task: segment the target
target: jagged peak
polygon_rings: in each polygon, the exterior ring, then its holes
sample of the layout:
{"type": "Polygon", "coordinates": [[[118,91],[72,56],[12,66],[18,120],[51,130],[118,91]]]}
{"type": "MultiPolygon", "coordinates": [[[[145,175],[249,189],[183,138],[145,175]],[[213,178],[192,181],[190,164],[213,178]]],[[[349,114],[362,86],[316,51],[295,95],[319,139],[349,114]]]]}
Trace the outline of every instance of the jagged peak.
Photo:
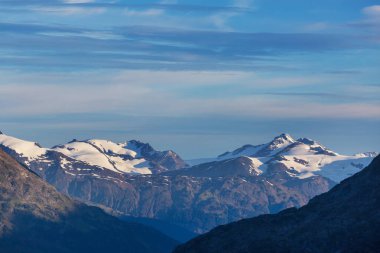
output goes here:
{"type": "Polygon", "coordinates": [[[291,142],[295,142],[295,140],[290,134],[286,133],[284,133],[280,134],[281,135],[275,137],[273,140],[273,141],[278,140],[285,140],[291,142]]]}
{"type": "Polygon", "coordinates": [[[144,143],[144,142],[134,139],[130,140],[126,142],[129,143],[141,146],[144,145],[150,145],[148,143],[144,143]]]}
{"type": "Polygon", "coordinates": [[[135,150],[136,149],[142,149],[142,148],[146,149],[150,151],[153,151],[154,149],[149,143],[145,143],[141,141],[133,139],[134,140],[131,140],[127,141],[125,147],[131,149],[135,150]]]}
{"type": "Polygon", "coordinates": [[[307,145],[311,145],[320,144],[315,141],[309,138],[306,138],[304,137],[302,138],[297,139],[297,142],[300,142],[307,145]]]}

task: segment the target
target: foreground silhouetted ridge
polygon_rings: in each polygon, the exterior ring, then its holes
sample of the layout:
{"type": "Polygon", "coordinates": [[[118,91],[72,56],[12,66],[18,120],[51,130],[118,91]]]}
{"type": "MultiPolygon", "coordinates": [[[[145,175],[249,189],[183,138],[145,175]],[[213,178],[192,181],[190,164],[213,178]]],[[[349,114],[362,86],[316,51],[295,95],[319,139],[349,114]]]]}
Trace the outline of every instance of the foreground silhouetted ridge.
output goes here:
{"type": "Polygon", "coordinates": [[[379,252],[380,248],[380,156],[377,156],[369,166],[353,176],[343,181],[328,192],[314,198],[305,206],[299,209],[291,208],[274,215],[263,215],[255,218],[238,221],[224,226],[220,226],[207,233],[192,240],[176,249],[174,253],[230,252],[322,252],[379,252]]]}
{"type": "Polygon", "coordinates": [[[170,252],[177,245],[175,241],[148,227],[135,223],[124,222],[103,212],[99,208],[87,206],[74,201],[56,191],[54,187],[46,183],[39,177],[22,166],[7,154],[0,149],[0,253],[35,253],[53,252],[58,253],[77,253],[124,252],[143,253],[170,252]]]}

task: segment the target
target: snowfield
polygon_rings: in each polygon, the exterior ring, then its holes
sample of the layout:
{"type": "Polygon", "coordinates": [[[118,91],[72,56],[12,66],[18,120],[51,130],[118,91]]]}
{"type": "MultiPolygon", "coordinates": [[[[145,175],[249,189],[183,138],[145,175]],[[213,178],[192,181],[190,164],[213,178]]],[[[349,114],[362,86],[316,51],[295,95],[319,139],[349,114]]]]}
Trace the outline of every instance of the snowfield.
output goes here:
{"type": "Polygon", "coordinates": [[[245,145],[231,152],[227,152],[215,158],[210,158],[198,159],[187,161],[190,165],[196,165],[208,162],[228,160],[244,156],[252,159],[252,164],[258,174],[265,173],[267,166],[276,163],[281,163],[287,168],[287,172],[290,176],[297,177],[302,179],[318,175],[328,178],[333,181],[339,182],[356,173],[368,165],[377,154],[376,152],[363,153],[350,156],[345,155],[341,155],[329,149],[317,142],[313,140],[305,138],[301,138],[297,140],[287,134],[281,134],[268,143],[259,145],[245,145]]]}
{"type": "MultiPolygon", "coordinates": [[[[257,145],[245,145],[231,152],[227,152],[214,158],[199,159],[188,161],[191,166],[213,162],[225,162],[242,157],[246,157],[250,159],[251,164],[249,164],[251,175],[261,175],[267,171],[268,166],[278,163],[284,165],[286,171],[290,176],[302,179],[320,175],[333,181],[338,182],[358,172],[369,164],[378,153],[373,152],[363,153],[349,156],[338,154],[313,140],[305,138],[295,139],[287,134],[281,134],[268,143],[257,145]]],[[[90,173],[91,169],[72,165],[76,160],[103,170],[106,170],[121,174],[136,174],[147,175],[152,174],[153,163],[147,157],[154,155],[163,161],[169,156],[178,157],[173,151],[162,152],[156,151],[147,144],[136,141],[132,141],[121,143],[116,143],[106,140],[93,139],[81,141],[75,140],[63,145],[56,146],[51,149],[42,148],[36,143],[15,138],[4,134],[0,134],[0,145],[12,150],[25,160],[25,164],[29,166],[30,162],[37,161],[48,166],[54,161],[46,160],[46,155],[49,150],[64,155],[60,160],[60,165],[68,173],[75,171],[86,171],[90,173]]]]}

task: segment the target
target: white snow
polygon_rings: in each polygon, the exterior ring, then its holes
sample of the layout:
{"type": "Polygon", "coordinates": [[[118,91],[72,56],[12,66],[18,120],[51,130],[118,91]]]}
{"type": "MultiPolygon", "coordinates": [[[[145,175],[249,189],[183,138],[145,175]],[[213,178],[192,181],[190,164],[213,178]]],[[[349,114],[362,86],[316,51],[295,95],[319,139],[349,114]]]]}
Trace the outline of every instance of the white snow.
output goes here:
{"type": "Polygon", "coordinates": [[[1,144],[13,150],[20,155],[30,160],[36,159],[46,154],[47,149],[43,148],[41,148],[34,142],[26,141],[2,134],[0,134],[0,144],[1,144]]]}
{"type": "Polygon", "coordinates": [[[336,182],[339,182],[348,177],[358,172],[365,167],[371,162],[373,158],[369,157],[360,158],[353,156],[345,156],[341,155],[337,156],[321,155],[301,155],[297,156],[284,156],[287,161],[280,161],[289,168],[296,170],[299,174],[295,176],[301,178],[305,178],[310,177],[316,175],[320,175],[328,178],[336,182]],[[305,165],[296,161],[297,160],[302,160],[308,163],[305,165]]]}
{"type": "Polygon", "coordinates": [[[218,161],[222,160],[235,158],[243,156],[255,157],[261,152],[265,151],[269,152],[267,156],[272,156],[276,154],[284,149],[291,144],[295,142],[295,141],[290,135],[286,134],[282,134],[271,141],[271,142],[264,144],[253,146],[255,145],[246,145],[232,152],[228,152],[216,158],[215,160],[218,161]]]}
{"type": "Polygon", "coordinates": [[[111,153],[123,155],[129,155],[133,157],[135,157],[137,156],[137,152],[133,150],[129,149],[126,149],[127,143],[119,143],[117,144],[113,142],[106,140],[99,140],[94,139],[86,141],[96,146],[102,150],[107,153],[111,152],[111,153]]]}
{"type": "Polygon", "coordinates": [[[263,170],[260,169],[260,168],[263,164],[263,162],[262,162],[257,158],[246,157],[249,158],[251,162],[250,169],[250,174],[256,174],[258,175],[263,174],[263,170]]]}
{"type": "Polygon", "coordinates": [[[290,135],[286,134],[282,134],[274,139],[274,140],[264,145],[264,148],[260,149],[262,150],[270,150],[269,154],[266,156],[272,156],[280,152],[290,145],[294,143],[295,143],[295,141],[290,135]]]}
{"type": "Polygon", "coordinates": [[[117,170],[121,171],[125,173],[142,174],[152,174],[151,170],[149,169],[150,167],[150,163],[144,159],[123,160],[121,157],[115,157],[111,156],[113,157],[108,157],[114,162],[114,166],[118,169],[117,170]]]}
{"type": "Polygon", "coordinates": [[[114,169],[108,160],[106,156],[102,154],[94,147],[87,143],[83,142],[73,142],[71,143],[66,144],[62,147],[58,147],[53,150],[55,150],[64,154],[74,159],[75,159],[88,163],[88,164],[103,167],[111,170],[115,170],[114,169]]]}
{"type": "Polygon", "coordinates": [[[288,150],[281,152],[281,155],[285,156],[308,155],[312,155],[317,154],[317,151],[315,150],[325,150],[325,151],[335,155],[339,155],[338,154],[315,142],[314,143],[309,145],[304,143],[299,142],[295,144],[288,150]]]}
{"type": "Polygon", "coordinates": [[[273,161],[284,164],[289,170],[287,172],[290,176],[297,177],[302,179],[318,175],[326,177],[336,182],[339,182],[348,177],[358,172],[363,168],[367,166],[377,154],[374,152],[362,153],[351,156],[340,155],[328,149],[319,143],[309,139],[302,139],[302,141],[297,141],[287,134],[282,134],[269,143],[255,146],[251,145],[247,145],[218,157],[187,161],[191,166],[205,162],[218,161],[226,161],[243,156],[250,158],[252,162],[252,173],[262,174],[265,173],[270,162],[274,155],[280,155],[287,160],[281,161],[273,161]],[[260,154],[263,150],[267,151],[265,157],[255,157],[255,154],[260,154]],[[328,152],[330,155],[322,154],[318,154],[318,150],[328,152]]]}
{"type": "MultiPolygon", "coordinates": [[[[287,160],[279,161],[275,161],[283,164],[289,169],[287,173],[292,176],[300,178],[307,178],[312,176],[319,175],[326,177],[336,182],[339,182],[348,177],[358,172],[369,164],[377,153],[371,152],[358,154],[351,156],[340,155],[329,150],[318,143],[310,140],[310,143],[296,142],[293,138],[288,135],[281,135],[270,142],[266,144],[256,146],[248,145],[243,148],[234,154],[230,152],[225,155],[214,158],[210,158],[187,161],[192,165],[214,161],[220,161],[227,162],[234,158],[246,156],[250,159],[251,174],[261,174],[265,173],[272,157],[271,156],[279,153],[287,160]],[[253,157],[253,155],[263,150],[269,150],[266,157],[253,157]],[[328,151],[335,155],[325,155],[317,154],[314,149],[320,149],[328,151]],[[285,149],[295,142],[291,149],[285,149]]],[[[116,143],[105,140],[92,139],[87,141],[75,141],[53,149],[71,158],[100,168],[109,170],[123,174],[123,173],[148,175],[152,173],[150,169],[151,163],[140,156],[140,150],[132,143],[116,143]]],[[[27,159],[25,162],[28,166],[32,160],[39,159],[39,161],[49,163],[44,156],[49,149],[39,147],[36,143],[22,140],[2,134],[0,134],[0,144],[1,144],[13,150],[21,156],[27,159]]],[[[60,162],[62,168],[68,169],[72,169],[71,162],[63,157],[60,162]]],[[[91,171],[91,169],[78,169],[78,171],[91,171]]]]}
{"type": "Polygon", "coordinates": [[[221,156],[219,156],[217,160],[222,160],[235,158],[243,156],[251,156],[258,152],[259,151],[264,147],[262,146],[248,146],[248,145],[239,152],[233,151],[235,152],[229,152],[221,156]]]}
{"type": "Polygon", "coordinates": [[[270,182],[266,180],[265,182],[266,182],[271,186],[272,186],[274,185],[270,182]]]}
{"type": "Polygon", "coordinates": [[[137,152],[123,148],[124,144],[118,144],[104,140],[90,140],[86,141],[75,141],[53,149],[72,158],[86,163],[91,165],[96,166],[120,173],[145,174],[151,174],[150,163],[144,159],[131,159],[133,160],[124,159],[117,155],[131,155],[132,157],[136,157],[137,152]]]}

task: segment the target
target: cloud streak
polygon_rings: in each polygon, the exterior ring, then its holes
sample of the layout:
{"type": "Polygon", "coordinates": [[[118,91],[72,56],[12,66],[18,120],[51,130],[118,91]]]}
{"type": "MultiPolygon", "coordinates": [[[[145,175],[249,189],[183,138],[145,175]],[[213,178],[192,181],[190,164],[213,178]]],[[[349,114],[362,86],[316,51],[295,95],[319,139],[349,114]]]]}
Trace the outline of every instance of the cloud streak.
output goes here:
{"type": "Polygon", "coordinates": [[[125,138],[126,134],[148,141],[154,138],[160,143],[176,143],[175,148],[182,148],[194,154],[194,146],[201,152],[209,152],[215,145],[223,151],[233,142],[245,143],[248,135],[272,137],[275,132],[302,132],[301,136],[324,131],[334,136],[341,135],[343,140],[351,139],[352,134],[360,133],[376,146],[378,142],[370,134],[378,129],[380,101],[376,96],[379,92],[379,23],[378,6],[368,6],[368,1],[341,0],[337,1],[320,0],[317,6],[309,1],[239,0],[222,0],[213,2],[182,0],[143,1],[81,0],[0,0],[0,108],[0,120],[3,128],[33,135],[39,133],[50,141],[54,138],[83,137],[125,138]],[[350,136],[343,139],[343,131],[350,136]]]}
{"type": "MultiPolygon", "coordinates": [[[[352,36],[339,36],[327,34],[293,33],[252,33],[180,30],[155,27],[140,26],[118,27],[111,29],[85,29],[67,26],[51,26],[35,24],[0,23],[0,34],[3,38],[0,42],[0,48],[9,55],[8,61],[0,63],[4,67],[17,67],[65,68],[71,65],[76,68],[105,68],[126,69],[152,68],[191,69],[246,69],[275,68],[276,58],[290,54],[318,53],[347,50],[361,47],[365,42],[352,36]]],[[[129,12],[129,15],[160,15],[160,12],[151,11],[142,13],[138,12],[129,12]]]]}
{"type": "Polygon", "coordinates": [[[94,8],[117,9],[123,9],[127,8],[142,11],[150,9],[156,9],[181,12],[190,12],[188,11],[204,13],[226,12],[241,13],[249,13],[254,10],[247,5],[237,4],[228,6],[224,5],[192,4],[180,4],[176,1],[162,1],[158,3],[143,3],[145,4],[128,3],[119,1],[107,1],[99,2],[87,0],[72,0],[66,1],[44,0],[32,0],[34,1],[26,0],[1,0],[2,5],[0,9],[11,8],[16,8],[20,11],[29,11],[31,7],[61,8],[73,7],[74,6],[80,8],[85,8],[89,9],[94,8]]]}
{"type": "MultiPolygon", "coordinates": [[[[10,107],[3,107],[0,116],[13,115],[39,115],[77,113],[118,113],[138,116],[153,117],[174,117],[179,115],[198,116],[217,115],[228,117],[295,118],[373,118],[380,117],[379,103],[350,101],[338,102],[334,97],[330,97],[331,101],[327,103],[309,99],[294,99],[290,104],[288,99],[279,98],[276,93],[263,95],[259,93],[243,94],[233,96],[217,97],[214,93],[204,97],[194,96],[185,97],[180,94],[181,89],[186,89],[190,86],[197,86],[201,91],[206,92],[208,87],[224,85],[233,86],[237,89],[246,89],[250,82],[258,83],[251,88],[261,88],[270,89],[267,84],[272,81],[268,78],[265,83],[263,78],[251,73],[237,72],[196,72],[128,71],[115,76],[92,73],[86,73],[87,81],[79,85],[69,85],[71,80],[75,80],[79,74],[74,76],[52,75],[41,79],[37,74],[29,75],[21,75],[16,78],[5,79],[0,86],[0,92],[3,98],[1,103],[14,105],[10,107]],[[25,80],[34,80],[25,85],[25,80]],[[232,85],[240,82],[240,86],[232,85]]],[[[310,95],[299,93],[304,97],[310,95]]]]}

